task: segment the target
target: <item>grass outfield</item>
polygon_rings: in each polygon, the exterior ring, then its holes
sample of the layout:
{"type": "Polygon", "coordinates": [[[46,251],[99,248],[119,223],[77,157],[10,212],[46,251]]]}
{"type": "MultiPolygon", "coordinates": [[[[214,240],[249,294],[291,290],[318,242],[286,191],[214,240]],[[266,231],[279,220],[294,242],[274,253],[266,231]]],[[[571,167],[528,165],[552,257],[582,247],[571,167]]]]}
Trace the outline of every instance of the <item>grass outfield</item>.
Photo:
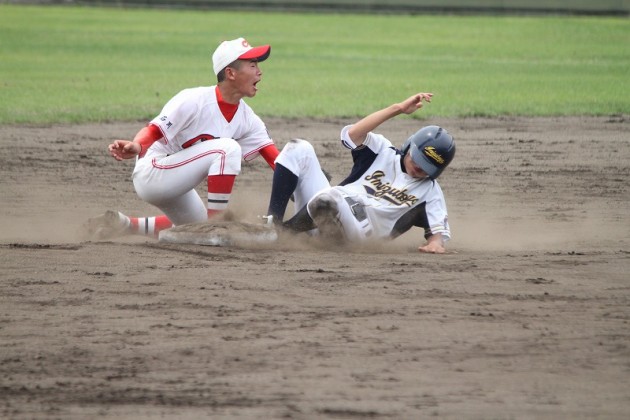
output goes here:
{"type": "Polygon", "coordinates": [[[271,43],[272,57],[261,65],[264,74],[258,97],[247,100],[261,116],[358,116],[421,90],[435,92],[434,102],[418,116],[577,115],[630,114],[630,20],[625,18],[432,16],[217,12],[209,11],[27,6],[0,5],[0,124],[149,119],[156,115],[171,96],[183,88],[216,83],[211,67],[211,53],[221,40],[245,36],[252,44],[271,43]]]}

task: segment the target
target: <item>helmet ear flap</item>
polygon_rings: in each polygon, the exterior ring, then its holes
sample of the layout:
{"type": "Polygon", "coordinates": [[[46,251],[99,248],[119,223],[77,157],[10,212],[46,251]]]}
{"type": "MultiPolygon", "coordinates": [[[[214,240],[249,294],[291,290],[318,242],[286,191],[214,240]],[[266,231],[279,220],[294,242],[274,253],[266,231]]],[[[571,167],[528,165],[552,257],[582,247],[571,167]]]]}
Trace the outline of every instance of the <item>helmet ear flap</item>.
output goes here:
{"type": "Polygon", "coordinates": [[[409,150],[411,146],[412,142],[412,137],[409,137],[403,144],[401,149],[403,157],[404,156],[405,156],[409,150]]]}

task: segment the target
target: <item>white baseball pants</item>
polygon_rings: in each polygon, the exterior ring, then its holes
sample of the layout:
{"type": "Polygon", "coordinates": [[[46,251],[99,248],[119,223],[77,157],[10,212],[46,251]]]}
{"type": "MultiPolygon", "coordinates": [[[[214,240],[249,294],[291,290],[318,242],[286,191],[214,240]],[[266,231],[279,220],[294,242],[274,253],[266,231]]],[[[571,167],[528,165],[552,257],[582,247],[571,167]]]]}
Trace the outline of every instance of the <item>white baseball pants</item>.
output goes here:
{"type": "Polygon", "coordinates": [[[338,218],[344,230],[345,235],[349,241],[360,241],[366,239],[372,232],[371,224],[369,218],[357,217],[346,197],[350,197],[355,204],[362,205],[362,197],[348,194],[342,186],[331,187],[323,172],[313,147],[307,140],[295,139],[287,143],[278,156],[276,162],[287,168],[298,177],[298,183],[294,193],[295,207],[297,211],[307,204],[307,209],[311,215],[311,207],[317,199],[323,199],[334,200],[338,209],[338,218]]]}
{"type": "Polygon", "coordinates": [[[136,192],[141,199],[159,208],[169,219],[175,225],[189,223],[202,222],[207,220],[207,205],[195,190],[198,185],[212,175],[239,175],[241,168],[241,147],[235,140],[228,138],[221,138],[198,143],[188,148],[171,155],[163,156],[145,156],[137,161],[133,174],[133,181],[136,192]]]}

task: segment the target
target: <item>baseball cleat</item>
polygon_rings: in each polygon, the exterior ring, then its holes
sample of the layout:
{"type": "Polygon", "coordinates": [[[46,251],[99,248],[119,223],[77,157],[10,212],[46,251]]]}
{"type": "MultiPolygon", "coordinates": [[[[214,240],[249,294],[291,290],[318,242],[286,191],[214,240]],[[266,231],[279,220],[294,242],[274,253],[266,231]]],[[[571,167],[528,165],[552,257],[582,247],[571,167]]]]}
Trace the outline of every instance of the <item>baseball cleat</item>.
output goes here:
{"type": "Polygon", "coordinates": [[[128,228],[121,217],[118,211],[107,210],[104,214],[87,220],[83,225],[81,229],[82,236],[87,240],[106,240],[122,236],[127,233],[128,228]]]}
{"type": "Polygon", "coordinates": [[[273,224],[275,223],[273,215],[264,215],[262,216],[257,216],[261,219],[262,223],[263,226],[270,229],[274,229],[275,225],[273,224]]]}
{"type": "Polygon", "coordinates": [[[336,202],[331,198],[324,196],[320,196],[309,206],[310,214],[318,228],[320,236],[325,239],[339,244],[345,242],[345,235],[340,221],[338,217],[338,210],[336,202]]]}

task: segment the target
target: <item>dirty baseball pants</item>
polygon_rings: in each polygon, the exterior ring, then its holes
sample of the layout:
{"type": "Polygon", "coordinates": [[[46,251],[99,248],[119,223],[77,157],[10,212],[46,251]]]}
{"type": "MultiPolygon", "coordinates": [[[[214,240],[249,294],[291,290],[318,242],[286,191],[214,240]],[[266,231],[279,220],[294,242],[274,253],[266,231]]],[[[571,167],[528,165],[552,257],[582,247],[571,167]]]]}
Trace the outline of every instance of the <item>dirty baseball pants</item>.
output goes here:
{"type": "MultiPolygon", "coordinates": [[[[321,201],[332,202],[337,210],[337,217],[342,227],[345,237],[350,241],[361,241],[370,236],[372,230],[370,221],[365,213],[362,197],[355,194],[351,194],[341,186],[331,187],[322,169],[313,147],[307,140],[295,139],[289,142],[282,150],[276,160],[276,166],[280,165],[292,173],[297,179],[297,184],[293,192],[295,207],[297,213],[306,211],[312,217],[315,209],[321,201]]],[[[272,193],[271,203],[275,199],[274,195],[277,181],[274,173],[274,185],[272,193]]]]}
{"type": "MultiPolygon", "coordinates": [[[[239,175],[241,168],[241,148],[235,140],[228,138],[221,138],[197,143],[192,146],[171,155],[148,155],[138,160],[133,173],[133,181],[136,192],[141,199],[160,209],[174,225],[202,222],[208,219],[207,206],[195,189],[199,184],[210,177],[220,175],[239,175]]],[[[230,194],[225,194],[225,208],[230,194]]]]}

